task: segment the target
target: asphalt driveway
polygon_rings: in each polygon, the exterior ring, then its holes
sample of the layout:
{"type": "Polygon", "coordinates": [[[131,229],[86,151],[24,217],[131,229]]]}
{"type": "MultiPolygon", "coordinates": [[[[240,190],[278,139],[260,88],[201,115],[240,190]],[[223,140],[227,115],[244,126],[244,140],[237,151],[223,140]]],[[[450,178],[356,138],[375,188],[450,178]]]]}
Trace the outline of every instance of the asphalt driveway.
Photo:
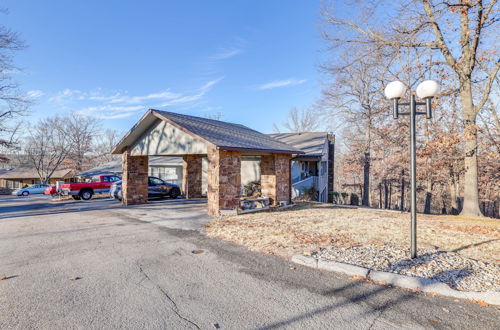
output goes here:
{"type": "Polygon", "coordinates": [[[395,328],[490,329],[498,327],[499,312],[497,308],[440,297],[430,296],[349,279],[343,276],[296,266],[276,256],[255,253],[229,243],[205,237],[199,229],[208,218],[204,215],[205,201],[160,201],[143,206],[124,208],[112,201],[104,199],[87,202],[70,201],[54,203],[42,197],[22,200],[0,199],[0,275],[9,277],[0,281],[0,329],[24,329],[28,328],[61,329],[75,328],[96,329],[124,328],[129,329],[259,329],[395,328]]]}

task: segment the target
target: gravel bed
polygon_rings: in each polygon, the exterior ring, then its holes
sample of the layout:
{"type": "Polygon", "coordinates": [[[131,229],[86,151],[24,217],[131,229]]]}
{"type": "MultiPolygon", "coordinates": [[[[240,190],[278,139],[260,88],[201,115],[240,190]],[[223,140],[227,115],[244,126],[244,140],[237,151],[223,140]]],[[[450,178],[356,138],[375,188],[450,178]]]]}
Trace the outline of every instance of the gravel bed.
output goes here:
{"type": "Polygon", "coordinates": [[[445,283],[456,290],[481,292],[488,291],[500,291],[500,264],[469,259],[457,253],[437,250],[438,249],[418,249],[418,258],[411,260],[408,248],[392,245],[369,245],[365,246],[353,246],[345,248],[329,247],[314,252],[313,257],[352,264],[376,270],[415,276],[436,280],[445,283]]]}

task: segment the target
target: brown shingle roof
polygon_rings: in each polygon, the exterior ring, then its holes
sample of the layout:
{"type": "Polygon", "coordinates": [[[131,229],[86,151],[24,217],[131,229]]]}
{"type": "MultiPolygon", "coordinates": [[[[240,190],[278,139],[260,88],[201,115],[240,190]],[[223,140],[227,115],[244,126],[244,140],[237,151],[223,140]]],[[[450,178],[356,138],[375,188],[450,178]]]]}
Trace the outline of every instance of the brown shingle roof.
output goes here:
{"type": "Polygon", "coordinates": [[[290,145],[274,139],[268,135],[258,132],[243,125],[204,118],[157,110],[152,110],[155,112],[196,135],[210,142],[220,148],[242,149],[253,150],[276,151],[291,153],[301,153],[299,150],[290,145]]]}
{"type": "Polygon", "coordinates": [[[273,138],[290,145],[298,149],[302,150],[305,154],[300,156],[321,156],[323,153],[325,144],[328,137],[328,133],[324,132],[304,132],[302,133],[284,133],[268,134],[273,138]]]}
{"type": "MultiPolygon", "coordinates": [[[[22,166],[17,168],[3,169],[0,170],[0,179],[31,179],[39,177],[37,172],[34,167],[26,166],[22,166]]],[[[61,170],[56,170],[51,177],[55,179],[60,178],[68,178],[72,177],[72,170],[68,169],[61,170]]]]}

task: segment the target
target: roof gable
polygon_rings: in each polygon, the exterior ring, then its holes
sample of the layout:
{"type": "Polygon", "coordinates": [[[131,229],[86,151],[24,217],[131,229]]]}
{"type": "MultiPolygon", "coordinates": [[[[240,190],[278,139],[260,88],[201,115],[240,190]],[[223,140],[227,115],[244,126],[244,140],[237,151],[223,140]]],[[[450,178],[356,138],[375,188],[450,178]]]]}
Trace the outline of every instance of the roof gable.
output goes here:
{"type": "Polygon", "coordinates": [[[114,149],[112,153],[122,153],[124,148],[133,146],[142,134],[146,132],[156,120],[152,120],[150,117],[158,118],[170,123],[179,129],[193,136],[208,145],[214,146],[220,149],[234,149],[254,151],[260,151],[301,154],[301,151],[283,142],[277,140],[268,135],[259,132],[242,125],[204,118],[157,110],[149,110],[146,114],[122,140],[114,149]]]}

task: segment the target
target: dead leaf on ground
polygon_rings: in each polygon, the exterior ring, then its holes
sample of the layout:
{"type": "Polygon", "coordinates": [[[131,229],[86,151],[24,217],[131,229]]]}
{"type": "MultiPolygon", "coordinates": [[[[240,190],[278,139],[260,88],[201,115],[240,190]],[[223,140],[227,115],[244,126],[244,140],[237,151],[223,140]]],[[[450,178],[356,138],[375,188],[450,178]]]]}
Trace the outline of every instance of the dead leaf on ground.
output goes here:
{"type": "Polygon", "coordinates": [[[356,276],[354,276],[349,277],[349,279],[353,280],[362,281],[366,279],[362,276],[355,275],[356,276]]]}
{"type": "Polygon", "coordinates": [[[195,254],[200,254],[204,253],[204,250],[193,250],[192,253],[195,254]]]}
{"type": "Polygon", "coordinates": [[[380,281],[376,283],[382,285],[387,285],[387,282],[385,281],[380,281]]]}
{"type": "Polygon", "coordinates": [[[489,304],[483,301],[479,300],[476,300],[478,301],[474,301],[482,307],[488,307],[489,305],[489,304]]]}
{"type": "Polygon", "coordinates": [[[71,277],[68,279],[73,281],[83,279],[80,277],[76,276],[75,277],[71,277]]]}
{"type": "Polygon", "coordinates": [[[436,296],[439,295],[435,292],[427,292],[424,294],[431,296],[436,296]]]}
{"type": "Polygon", "coordinates": [[[442,308],[444,312],[449,313],[449,310],[445,308],[442,308]]]}
{"type": "Polygon", "coordinates": [[[18,276],[16,275],[12,275],[10,276],[4,276],[0,277],[0,280],[5,280],[10,279],[18,276]]]}

